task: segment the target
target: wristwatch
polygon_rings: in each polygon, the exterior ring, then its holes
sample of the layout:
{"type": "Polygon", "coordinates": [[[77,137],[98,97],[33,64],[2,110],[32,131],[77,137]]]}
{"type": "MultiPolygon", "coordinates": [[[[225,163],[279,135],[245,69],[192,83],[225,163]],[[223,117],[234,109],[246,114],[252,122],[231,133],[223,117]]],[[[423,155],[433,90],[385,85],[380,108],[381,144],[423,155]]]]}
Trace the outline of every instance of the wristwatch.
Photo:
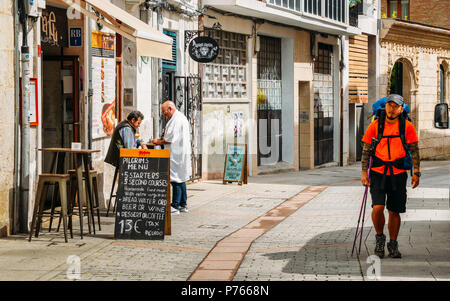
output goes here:
{"type": "Polygon", "coordinates": [[[421,177],[421,172],[414,172],[414,176],[415,174],[416,176],[421,177]]]}

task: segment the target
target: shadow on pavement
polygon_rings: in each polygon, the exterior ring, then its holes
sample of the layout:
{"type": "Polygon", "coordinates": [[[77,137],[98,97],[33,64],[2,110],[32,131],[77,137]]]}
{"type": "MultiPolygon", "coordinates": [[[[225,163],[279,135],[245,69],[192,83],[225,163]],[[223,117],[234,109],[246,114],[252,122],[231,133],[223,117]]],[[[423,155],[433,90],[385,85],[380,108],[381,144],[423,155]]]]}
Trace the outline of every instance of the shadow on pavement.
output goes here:
{"type": "MultiPolygon", "coordinates": [[[[375,262],[365,262],[373,253],[375,246],[375,231],[370,225],[363,229],[363,239],[359,260],[355,250],[352,258],[352,247],[356,228],[321,233],[311,239],[301,248],[297,251],[270,253],[263,254],[270,260],[283,260],[288,262],[282,269],[282,273],[306,275],[321,280],[367,280],[368,269],[375,266],[375,262]]],[[[380,280],[450,280],[450,237],[448,233],[450,226],[450,221],[407,221],[402,223],[398,239],[399,243],[399,249],[403,256],[400,260],[388,257],[387,247],[385,251],[385,257],[381,259],[380,280]]],[[[389,242],[389,236],[386,226],[385,233],[389,242]]],[[[359,237],[355,246],[359,246],[359,237]]]]}

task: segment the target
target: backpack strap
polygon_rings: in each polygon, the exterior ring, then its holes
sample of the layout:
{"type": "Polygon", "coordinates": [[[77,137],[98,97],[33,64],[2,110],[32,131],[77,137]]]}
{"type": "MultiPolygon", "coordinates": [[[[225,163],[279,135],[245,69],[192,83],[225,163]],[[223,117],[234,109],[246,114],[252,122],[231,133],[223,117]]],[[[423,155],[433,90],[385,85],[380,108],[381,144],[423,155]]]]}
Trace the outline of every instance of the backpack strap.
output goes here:
{"type": "Polygon", "coordinates": [[[384,130],[384,126],[385,122],[386,114],[385,110],[380,110],[380,112],[378,120],[378,134],[376,139],[376,143],[372,143],[372,155],[374,158],[376,150],[376,149],[378,145],[382,138],[384,130]]]}
{"type": "Polygon", "coordinates": [[[402,113],[399,117],[399,133],[403,146],[405,150],[405,152],[408,152],[408,150],[405,137],[406,124],[406,120],[402,113]]]}

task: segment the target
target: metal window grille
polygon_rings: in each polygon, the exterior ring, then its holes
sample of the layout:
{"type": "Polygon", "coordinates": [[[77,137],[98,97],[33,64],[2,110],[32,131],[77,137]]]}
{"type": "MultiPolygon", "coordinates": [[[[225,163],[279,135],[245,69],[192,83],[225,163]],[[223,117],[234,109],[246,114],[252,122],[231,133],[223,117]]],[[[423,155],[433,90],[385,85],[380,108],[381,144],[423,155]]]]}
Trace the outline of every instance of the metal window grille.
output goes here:
{"type": "Polygon", "coordinates": [[[262,160],[272,156],[275,149],[278,149],[278,156],[277,161],[281,161],[282,157],[282,100],[281,102],[282,92],[281,53],[281,39],[263,36],[260,36],[260,48],[257,59],[257,94],[258,105],[257,109],[258,127],[258,155],[257,157],[258,165],[265,164],[262,160]],[[261,137],[265,137],[265,142],[271,147],[271,151],[267,154],[261,152],[261,137]],[[272,137],[272,127],[278,128],[278,133],[272,137]],[[261,126],[260,120],[266,121],[266,127],[261,126]],[[277,140],[279,145],[276,146],[277,140]]]}
{"type": "Polygon", "coordinates": [[[314,153],[315,165],[318,165],[333,161],[333,132],[334,122],[333,113],[334,107],[332,65],[332,46],[330,45],[319,43],[318,48],[318,59],[314,71],[314,153]]]}
{"type": "Polygon", "coordinates": [[[207,29],[204,34],[214,39],[218,42],[219,48],[219,53],[216,59],[211,63],[219,64],[246,65],[247,61],[247,35],[237,33],[220,30],[211,30],[207,29]]]}
{"type": "Polygon", "coordinates": [[[315,64],[314,72],[317,73],[327,74],[331,74],[331,63],[332,45],[330,45],[319,43],[318,48],[318,58],[315,64]]]}
{"type": "Polygon", "coordinates": [[[219,53],[217,57],[213,62],[205,64],[204,72],[203,91],[204,98],[216,98],[220,99],[229,98],[238,99],[247,97],[247,35],[219,30],[206,29],[204,34],[216,40],[219,46],[219,53]]]}
{"type": "Polygon", "coordinates": [[[345,23],[346,19],[346,15],[347,7],[348,7],[347,0],[326,0],[324,1],[325,11],[325,17],[331,19],[344,23],[345,23]]]}

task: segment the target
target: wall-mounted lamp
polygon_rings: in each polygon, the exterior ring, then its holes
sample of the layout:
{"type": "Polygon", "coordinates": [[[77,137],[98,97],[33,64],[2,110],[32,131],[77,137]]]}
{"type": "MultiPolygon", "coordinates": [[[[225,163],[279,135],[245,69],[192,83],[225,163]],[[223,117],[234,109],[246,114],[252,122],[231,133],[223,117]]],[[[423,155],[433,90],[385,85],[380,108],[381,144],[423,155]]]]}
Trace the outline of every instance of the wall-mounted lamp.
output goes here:
{"type": "Polygon", "coordinates": [[[260,36],[258,35],[256,35],[255,46],[255,52],[259,52],[260,50],[260,36]]]}

